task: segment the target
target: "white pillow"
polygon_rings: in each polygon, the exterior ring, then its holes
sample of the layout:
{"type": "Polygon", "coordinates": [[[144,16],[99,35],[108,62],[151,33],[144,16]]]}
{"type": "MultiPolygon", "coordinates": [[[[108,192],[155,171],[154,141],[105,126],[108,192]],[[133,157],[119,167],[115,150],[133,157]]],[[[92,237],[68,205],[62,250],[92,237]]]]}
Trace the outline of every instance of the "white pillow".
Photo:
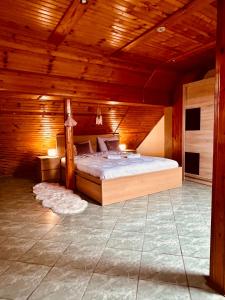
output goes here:
{"type": "Polygon", "coordinates": [[[112,136],[114,137],[105,138],[97,137],[98,144],[100,152],[104,152],[109,150],[108,149],[106,145],[105,141],[110,141],[119,140],[119,137],[117,136],[112,136]]]}

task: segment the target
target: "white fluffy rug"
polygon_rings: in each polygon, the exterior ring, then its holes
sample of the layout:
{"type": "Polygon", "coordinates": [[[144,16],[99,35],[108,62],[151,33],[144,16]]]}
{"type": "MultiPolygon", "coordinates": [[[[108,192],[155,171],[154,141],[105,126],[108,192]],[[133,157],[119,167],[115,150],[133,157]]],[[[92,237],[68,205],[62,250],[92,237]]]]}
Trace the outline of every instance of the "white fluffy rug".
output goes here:
{"type": "Polygon", "coordinates": [[[55,183],[48,183],[44,182],[38,184],[33,187],[33,192],[36,196],[36,200],[42,201],[42,206],[44,207],[51,208],[55,213],[64,214],[74,214],[79,213],[85,210],[88,204],[87,201],[83,200],[71,190],[66,189],[64,186],[60,186],[59,184],[55,183]]]}

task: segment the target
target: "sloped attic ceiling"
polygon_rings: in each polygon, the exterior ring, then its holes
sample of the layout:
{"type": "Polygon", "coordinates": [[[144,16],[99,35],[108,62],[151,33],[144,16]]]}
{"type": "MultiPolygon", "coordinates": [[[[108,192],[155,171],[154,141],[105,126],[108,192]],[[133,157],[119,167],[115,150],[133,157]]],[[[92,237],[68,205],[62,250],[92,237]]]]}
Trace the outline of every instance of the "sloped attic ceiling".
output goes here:
{"type": "MultiPolygon", "coordinates": [[[[172,85],[165,92],[162,102],[168,103],[169,92],[173,87],[177,77],[173,75],[174,80],[168,80],[171,71],[176,73],[179,78],[181,73],[190,69],[210,65],[213,60],[215,44],[216,18],[216,1],[204,0],[181,0],[177,1],[167,0],[138,0],[89,0],[87,5],[82,5],[79,0],[8,0],[0,2],[0,52],[1,58],[0,88],[9,90],[29,92],[33,89],[32,81],[51,81],[45,89],[45,93],[73,95],[82,92],[89,91],[94,85],[101,89],[107,89],[107,94],[100,99],[113,100],[129,101],[129,88],[136,96],[136,102],[143,102],[143,91],[148,83],[148,92],[144,99],[145,103],[157,102],[156,92],[163,92],[164,86],[172,85]],[[161,85],[156,90],[155,83],[150,80],[156,70],[166,70],[170,72],[161,78],[161,85]],[[69,86],[61,86],[58,81],[62,79],[74,79],[74,85],[68,80],[69,86]],[[121,88],[121,85],[126,91],[112,94],[113,90],[121,88]],[[11,82],[8,78],[14,73],[11,82]],[[27,83],[21,83],[20,77],[27,83]],[[35,78],[34,74],[43,76],[35,78]],[[151,92],[155,96],[151,98],[151,92]]],[[[35,88],[37,93],[37,82],[35,88]]]]}

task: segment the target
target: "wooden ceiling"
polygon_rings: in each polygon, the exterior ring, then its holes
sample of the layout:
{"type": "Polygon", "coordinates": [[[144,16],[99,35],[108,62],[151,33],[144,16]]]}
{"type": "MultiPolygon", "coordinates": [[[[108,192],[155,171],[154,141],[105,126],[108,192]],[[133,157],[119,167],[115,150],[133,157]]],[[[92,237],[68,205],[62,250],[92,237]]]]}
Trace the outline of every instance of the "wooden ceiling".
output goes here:
{"type": "Polygon", "coordinates": [[[179,61],[194,53],[214,48],[215,44],[216,16],[216,1],[210,0],[113,0],[89,0],[87,4],[80,4],[78,0],[6,0],[0,2],[0,28],[7,28],[8,33],[20,34],[22,39],[30,38],[34,40],[42,40],[62,48],[66,46],[76,49],[85,49],[91,52],[97,52],[112,57],[128,57],[135,56],[135,60],[158,64],[172,62],[174,66],[179,61]],[[165,27],[165,32],[158,32],[156,28],[165,27]]]}
{"type": "Polygon", "coordinates": [[[115,84],[138,86],[144,87],[152,73],[155,69],[168,67],[173,69],[186,70],[195,67],[209,64],[214,55],[216,23],[216,1],[210,0],[113,0],[89,0],[87,4],[80,4],[79,0],[5,0],[0,2],[0,33],[1,69],[16,70],[90,80],[108,82],[115,84]],[[165,28],[165,32],[158,32],[158,28],[165,28]],[[193,58],[196,65],[191,64],[193,58]],[[72,65],[75,59],[77,64],[72,65]]]}
{"type": "Polygon", "coordinates": [[[182,74],[192,69],[198,69],[210,66],[214,56],[216,23],[216,1],[208,0],[88,0],[88,4],[82,5],[79,0],[5,0],[0,2],[0,91],[28,94],[51,95],[75,97],[78,102],[104,102],[112,101],[123,103],[170,105],[172,101],[174,90],[182,74]],[[164,32],[158,32],[160,28],[165,28],[164,32]]]}

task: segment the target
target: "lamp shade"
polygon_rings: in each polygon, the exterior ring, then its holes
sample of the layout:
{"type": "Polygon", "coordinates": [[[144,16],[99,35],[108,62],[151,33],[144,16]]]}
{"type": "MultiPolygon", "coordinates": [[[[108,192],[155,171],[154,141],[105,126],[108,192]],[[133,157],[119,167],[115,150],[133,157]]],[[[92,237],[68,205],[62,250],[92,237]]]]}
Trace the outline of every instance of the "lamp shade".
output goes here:
{"type": "Polygon", "coordinates": [[[48,156],[52,157],[56,157],[57,155],[57,149],[48,149],[48,156]]]}
{"type": "Polygon", "coordinates": [[[121,151],[125,151],[126,149],[126,144],[119,144],[119,147],[121,151]]]}

